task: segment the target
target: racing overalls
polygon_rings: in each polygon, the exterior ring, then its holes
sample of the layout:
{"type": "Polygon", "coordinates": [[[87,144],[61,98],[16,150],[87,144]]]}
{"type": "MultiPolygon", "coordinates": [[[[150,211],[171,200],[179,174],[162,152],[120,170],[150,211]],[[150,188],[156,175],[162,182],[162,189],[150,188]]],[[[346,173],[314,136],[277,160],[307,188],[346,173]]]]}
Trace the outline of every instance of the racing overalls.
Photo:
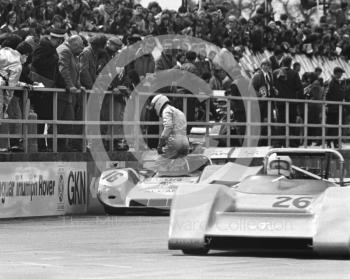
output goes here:
{"type": "Polygon", "coordinates": [[[183,112],[174,107],[168,104],[163,110],[162,115],[163,130],[161,136],[164,141],[163,152],[162,156],[169,159],[175,159],[179,157],[183,157],[187,155],[189,151],[189,142],[186,134],[187,128],[187,124],[186,117],[183,112]]]}

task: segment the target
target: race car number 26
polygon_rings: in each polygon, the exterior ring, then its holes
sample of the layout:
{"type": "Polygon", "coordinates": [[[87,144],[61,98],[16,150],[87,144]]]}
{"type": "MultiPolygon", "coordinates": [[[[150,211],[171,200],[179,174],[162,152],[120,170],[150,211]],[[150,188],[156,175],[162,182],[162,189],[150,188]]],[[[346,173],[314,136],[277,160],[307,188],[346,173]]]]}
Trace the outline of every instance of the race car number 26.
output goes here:
{"type": "Polygon", "coordinates": [[[302,209],[307,207],[311,204],[312,198],[310,197],[303,197],[295,198],[287,196],[281,196],[276,198],[278,201],[274,202],[272,206],[278,208],[287,208],[294,207],[302,209]]]}

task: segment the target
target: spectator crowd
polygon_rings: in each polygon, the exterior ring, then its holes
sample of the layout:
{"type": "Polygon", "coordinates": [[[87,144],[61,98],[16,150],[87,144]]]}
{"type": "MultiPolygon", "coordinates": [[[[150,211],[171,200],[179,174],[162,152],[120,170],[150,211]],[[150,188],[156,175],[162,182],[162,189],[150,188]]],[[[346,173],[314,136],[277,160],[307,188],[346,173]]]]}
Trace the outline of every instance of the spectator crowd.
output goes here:
{"type": "MultiPolygon", "coordinates": [[[[313,27],[307,22],[295,22],[282,15],[279,20],[275,20],[272,8],[261,5],[252,18],[237,17],[230,3],[225,1],[219,5],[204,3],[200,10],[190,11],[181,6],[178,11],[162,10],[157,2],[151,2],[147,8],[130,0],[113,1],[109,0],[85,0],[14,1],[0,0],[0,85],[25,85],[42,84],[46,87],[65,88],[66,94],[59,94],[57,117],[61,120],[82,120],[82,91],[91,89],[97,77],[112,58],[125,47],[139,42],[139,49],[135,50],[137,59],[120,69],[109,88],[114,91],[114,120],[122,120],[128,93],[136,87],[144,77],[157,71],[175,68],[190,72],[207,82],[212,90],[224,90],[227,95],[240,96],[239,90],[234,82],[221,67],[213,62],[213,57],[218,54],[204,51],[176,50],[172,41],[162,41],[163,48],[158,58],[150,54],[157,46],[157,42],[152,36],[171,34],[179,34],[197,37],[221,47],[232,54],[238,62],[245,47],[254,52],[272,51],[273,55],[261,63],[260,67],[252,76],[252,86],[259,97],[342,101],[347,99],[348,83],[340,81],[344,70],[338,66],[334,70],[334,75],[330,81],[324,81],[320,78],[321,68],[316,68],[314,72],[309,72],[300,77],[300,64],[293,62],[292,55],[301,53],[311,56],[340,57],[350,60],[350,22],[345,15],[347,8],[346,4],[322,17],[319,25],[313,27]],[[95,33],[90,39],[78,34],[83,31],[95,33]]],[[[24,114],[21,93],[3,89],[0,95],[0,118],[22,119],[24,114]]],[[[31,105],[40,120],[53,120],[52,94],[33,92],[30,96],[31,105]]],[[[203,120],[202,105],[190,100],[187,117],[189,121],[203,120]]],[[[81,140],[59,139],[59,151],[81,150],[81,140]]],[[[298,104],[291,104],[289,122],[300,123],[306,116],[298,104]]],[[[309,123],[321,124],[321,106],[315,105],[309,109],[309,123]]],[[[242,102],[233,102],[231,106],[234,110],[236,122],[245,122],[244,109],[242,102]]],[[[278,122],[286,121],[285,104],[276,103],[272,113],[278,122]]],[[[327,120],[328,124],[338,124],[339,107],[328,107],[327,120]]],[[[64,134],[82,133],[80,126],[59,125],[59,133],[64,134]]],[[[39,150],[51,150],[52,142],[40,139],[39,150]]],[[[101,119],[105,120],[109,118],[108,103],[104,99],[101,119]]],[[[260,107],[262,121],[267,121],[267,106],[263,102],[260,107]]],[[[21,134],[21,125],[10,124],[10,133],[21,134]]],[[[21,150],[21,139],[11,138],[10,145],[21,150]]],[[[320,135],[320,128],[310,128],[309,134],[316,137],[320,135]]],[[[218,117],[215,104],[211,104],[211,117],[218,117]]],[[[172,86],[163,90],[179,92],[183,89],[172,86]]],[[[46,126],[40,123],[38,133],[43,134],[46,126]]],[[[338,131],[333,129],[327,134],[336,136],[338,131]]],[[[120,127],[114,127],[116,135],[121,133],[120,127]]],[[[151,120],[152,116],[145,112],[144,117],[151,120]]]]}

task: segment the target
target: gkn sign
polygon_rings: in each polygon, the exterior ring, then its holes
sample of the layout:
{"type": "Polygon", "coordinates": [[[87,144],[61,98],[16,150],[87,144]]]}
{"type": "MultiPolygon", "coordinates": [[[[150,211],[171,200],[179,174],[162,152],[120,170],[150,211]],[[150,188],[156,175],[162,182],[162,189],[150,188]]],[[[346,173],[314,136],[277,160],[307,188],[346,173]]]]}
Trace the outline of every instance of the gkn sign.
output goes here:
{"type": "Polygon", "coordinates": [[[86,196],[87,194],[86,171],[70,171],[68,177],[67,190],[67,194],[69,205],[82,205],[86,204],[87,197],[86,196]]]}

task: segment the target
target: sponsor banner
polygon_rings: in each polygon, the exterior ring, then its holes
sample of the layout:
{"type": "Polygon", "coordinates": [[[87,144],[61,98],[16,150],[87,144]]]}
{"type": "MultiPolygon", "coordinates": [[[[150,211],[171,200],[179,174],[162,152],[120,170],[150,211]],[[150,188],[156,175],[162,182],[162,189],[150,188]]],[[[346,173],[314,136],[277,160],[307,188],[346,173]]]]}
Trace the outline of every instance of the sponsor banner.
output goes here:
{"type": "Polygon", "coordinates": [[[0,218],[29,217],[62,215],[76,213],[86,213],[87,209],[87,195],[88,191],[87,172],[86,162],[0,162],[0,218]]]}
{"type": "Polygon", "coordinates": [[[58,215],[62,215],[65,213],[64,202],[63,184],[59,182],[58,167],[58,163],[42,162],[0,162],[0,218],[27,217],[58,215]]]}
{"type": "Polygon", "coordinates": [[[64,182],[65,210],[66,214],[79,214],[87,212],[88,196],[88,189],[87,164],[86,162],[68,162],[70,163],[65,163],[59,166],[59,180],[64,182]]]}

